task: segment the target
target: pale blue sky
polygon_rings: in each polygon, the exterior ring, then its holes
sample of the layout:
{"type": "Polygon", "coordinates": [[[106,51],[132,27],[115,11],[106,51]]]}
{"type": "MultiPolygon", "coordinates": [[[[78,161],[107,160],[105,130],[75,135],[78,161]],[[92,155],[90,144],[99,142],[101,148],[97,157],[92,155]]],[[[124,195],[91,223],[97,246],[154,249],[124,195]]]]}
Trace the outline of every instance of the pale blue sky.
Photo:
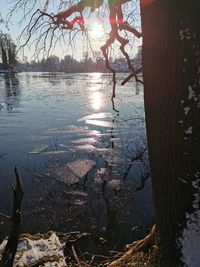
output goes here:
{"type": "MultiPolygon", "coordinates": [[[[3,31],[8,32],[12,35],[13,39],[17,39],[17,38],[20,34],[22,29],[26,22],[25,20],[24,23],[24,24],[20,26],[19,23],[19,22],[23,17],[23,10],[21,9],[19,9],[14,12],[9,24],[9,32],[6,28],[2,23],[1,26],[0,26],[3,31]]],[[[9,0],[0,0],[0,12],[2,16],[5,20],[8,18],[9,11],[11,10],[13,6],[13,2],[16,2],[16,0],[15,1],[9,0]]]]}
{"type": "MultiPolygon", "coordinates": [[[[4,25],[0,24],[0,29],[4,32],[8,32],[14,40],[16,42],[22,30],[28,22],[30,18],[30,16],[28,16],[26,20],[23,21],[22,25],[19,25],[19,21],[24,17],[24,13],[23,9],[19,9],[14,12],[9,24],[9,32],[4,25]]],[[[75,43],[75,48],[77,48],[72,51],[71,49],[61,49],[59,42],[56,46],[52,54],[55,54],[62,58],[67,54],[72,54],[72,52],[75,58],[79,59],[83,58],[83,56],[87,49],[87,42],[83,43],[83,40],[80,33],[80,35],[76,38],[75,43]]],[[[3,18],[7,18],[6,17],[13,5],[15,1],[9,0],[0,0],[0,12],[3,18]]],[[[103,42],[102,38],[98,38],[100,39],[92,40],[93,50],[98,51],[100,46],[104,43],[103,42]]],[[[26,47],[24,51],[25,55],[30,59],[32,58],[34,48],[34,44],[31,48],[26,47]]],[[[116,49],[116,51],[115,56],[119,57],[118,53],[118,49],[116,49]]],[[[136,46],[141,44],[141,41],[137,42],[136,41],[136,46]]],[[[133,47],[131,48],[130,52],[134,51],[133,47]]],[[[38,1],[39,4],[39,2],[44,3],[45,1],[43,0],[42,1],[38,1]]],[[[137,49],[135,49],[136,54],[137,49]]],[[[21,55],[18,56],[21,57],[21,55]]]]}

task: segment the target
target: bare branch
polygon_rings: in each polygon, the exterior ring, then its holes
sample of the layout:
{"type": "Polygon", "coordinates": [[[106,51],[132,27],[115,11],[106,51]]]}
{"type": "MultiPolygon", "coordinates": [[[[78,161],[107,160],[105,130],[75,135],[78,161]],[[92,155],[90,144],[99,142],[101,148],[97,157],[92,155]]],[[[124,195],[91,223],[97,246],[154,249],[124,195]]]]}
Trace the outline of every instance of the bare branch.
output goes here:
{"type": "Polygon", "coordinates": [[[0,216],[5,219],[10,220],[11,218],[11,217],[2,213],[0,213],[0,216]]]}
{"type": "Polygon", "coordinates": [[[142,72],[142,68],[140,68],[138,69],[129,75],[121,84],[122,85],[126,84],[130,79],[134,77],[138,74],[142,72]]]}

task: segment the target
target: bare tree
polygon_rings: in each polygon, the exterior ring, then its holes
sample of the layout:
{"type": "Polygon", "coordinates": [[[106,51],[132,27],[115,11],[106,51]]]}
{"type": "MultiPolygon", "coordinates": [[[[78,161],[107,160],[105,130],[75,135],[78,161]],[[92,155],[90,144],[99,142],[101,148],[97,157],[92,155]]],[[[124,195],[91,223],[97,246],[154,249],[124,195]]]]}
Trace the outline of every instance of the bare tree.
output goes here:
{"type": "Polygon", "coordinates": [[[0,35],[0,54],[4,67],[7,67],[8,63],[10,66],[14,66],[16,63],[17,62],[16,57],[16,46],[14,42],[12,40],[9,34],[5,34],[1,32],[0,35]]]}

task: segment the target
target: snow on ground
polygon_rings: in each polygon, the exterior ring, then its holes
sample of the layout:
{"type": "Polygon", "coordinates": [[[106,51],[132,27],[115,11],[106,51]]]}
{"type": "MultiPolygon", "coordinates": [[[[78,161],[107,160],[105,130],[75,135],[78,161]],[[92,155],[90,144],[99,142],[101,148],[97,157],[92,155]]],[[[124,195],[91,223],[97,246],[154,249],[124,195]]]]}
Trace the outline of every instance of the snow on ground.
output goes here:
{"type": "MultiPolygon", "coordinates": [[[[23,236],[19,241],[18,247],[15,259],[15,265],[13,266],[19,267],[32,266],[38,263],[38,266],[53,267],[62,267],[66,266],[64,254],[64,244],[61,243],[58,237],[55,232],[49,232],[43,235],[34,235],[36,236],[27,235],[23,236]]],[[[2,253],[8,240],[4,240],[0,245],[0,253],[2,253]]]]}
{"type": "MultiPolygon", "coordinates": [[[[200,255],[199,251],[200,245],[200,185],[200,179],[197,179],[196,181],[192,183],[194,188],[196,189],[196,193],[194,195],[194,199],[192,204],[193,208],[194,209],[192,213],[186,213],[186,227],[183,229],[182,236],[178,238],[178,242],[181,246],[182,258],[182,262],[188,267],[199,267],[200,265],[200,255]]],[[[195,175],[195,177],[199,177],[199,172],[193,175],[195,175]]]]}

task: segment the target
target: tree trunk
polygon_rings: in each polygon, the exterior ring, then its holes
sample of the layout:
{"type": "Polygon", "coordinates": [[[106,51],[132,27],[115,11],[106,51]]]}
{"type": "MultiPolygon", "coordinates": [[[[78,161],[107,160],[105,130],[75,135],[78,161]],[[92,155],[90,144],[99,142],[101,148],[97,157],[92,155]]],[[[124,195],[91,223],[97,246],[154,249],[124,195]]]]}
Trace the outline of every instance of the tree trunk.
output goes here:
{"type": "Polygon", "coordinates": [[[7,54],[5,48],[4,49],[2,42],[1,45],[1,52],[2,62],[4,67],[7,67],[8,62],[7,58],[7,54]]]}
{"type": "Polygon", "coordinates": [[[141,11],[143,42],[143,58],[144,92],[148,145],[154,197],[156,214],[156,220],[158,232],[158,243],[161,257],[159,266],[180,266],[183,262],[188,266],[200,266],[200,257],[196,252],[200,243],[200,215],[198,210],[200,205],[199,201],[200,189],[200,70],[200,0],[141,0],[141,11]]]}

